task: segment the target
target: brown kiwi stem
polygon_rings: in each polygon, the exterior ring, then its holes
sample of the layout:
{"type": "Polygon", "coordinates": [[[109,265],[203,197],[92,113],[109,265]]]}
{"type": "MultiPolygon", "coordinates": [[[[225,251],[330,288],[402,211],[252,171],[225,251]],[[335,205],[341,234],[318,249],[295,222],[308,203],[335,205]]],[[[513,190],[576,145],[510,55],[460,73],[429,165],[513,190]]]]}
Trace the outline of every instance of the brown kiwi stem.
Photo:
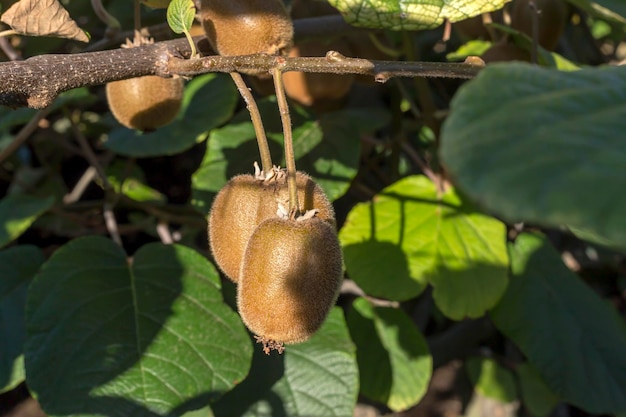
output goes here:
{"type": "Polygon", "coordinates": [[[299,207],[297,191],[295,157],[293,147],[293,140],[290,115],[283,82],[281,69],[274,68],[272,73],[274,81],[276,95],[283,129],[284,139],[284,147],[287,175],[287,182],[289,194],[289,213],[290,217],[299,215],[299,207]]]}
{"type": "Polygon", "coordinates": [[[113,15],[109,14],[102,4],[101,0],[91,0],[92,10],[93,8],[94,12],[101,21],[106,24],[109,30],[114,31],[118,31],[121,29],[121,25],[117,19],[113,15]]]}
{"type": "Polygon", "coordinates": [[[261,160],[262,168],[262,175],[266,175],[271,172],[273,166],[268,143],[263,124],[258,107],[254,98],[240,73],[232,72],[230,74],[240,94],[245,102],[251,118],[255,132],[261,160]]]}
{"type": "Polygon", "coordinates": [[[135,31],[140,31],[141,29],[141,7],[140,0],[135,0],[134,3],[134,27],[135,31]]]}

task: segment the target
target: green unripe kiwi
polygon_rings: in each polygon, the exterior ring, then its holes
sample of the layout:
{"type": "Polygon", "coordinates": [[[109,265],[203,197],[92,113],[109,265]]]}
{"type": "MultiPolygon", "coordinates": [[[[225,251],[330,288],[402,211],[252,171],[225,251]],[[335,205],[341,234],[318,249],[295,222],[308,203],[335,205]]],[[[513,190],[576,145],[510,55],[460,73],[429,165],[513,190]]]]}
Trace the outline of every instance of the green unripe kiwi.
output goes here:
{"type": "Polygon", "coordinates": [[[244,55],[257,53],[278,54],[283,54],[291,47],[293,40],[293,28],[291,19],[281,0],[202,0],[200,11],[201,21],[208,40],[215,51],[224,56],[244,55]]]}
{"type": "MultiPolygon", "coordinates": [[[[564,0],[534,0],[537,9],[540,11],[538,15],[538,44],[548,50],[554,50],[564,30],[567,21],[568,11],[568,7],[564,0]]],[[[531,8],[529,0],[516,0],[512,3],[511,18],[511,27],[532,37],[532,26],[533,14],[538,13],[531,8]]]]}
{"type": "MultiPolygon", "coordinates": [[[[228,183],[222,188],[213,201],[208,220],[209,243],[215,262],[228,278],[238,283],[241,263],[246,246],[250,237],[258,225],[265,220],[272,217],[276,217],[280,204],[287,209],[289,198],[285,174],[267,181],[256,178],[252,175],[239,175],[230,179],[228,183]]],[[[321,188],[306,174],[298,171],[297,176],[298,197],[301,210],[307,211],[314,209],[319,210],[317,216],[335,228],[335,217],[333,207],[321,188]]]]}
{"type": "Polygon", "coordinates": [[[272,347],[282,351],[282,345],[304,342],[319,329],[336,299],[342,278],[342,254],[335,229],[325,221],[316,217],[303,220],[298,220],[275,218],[267,219],[258,226],[250,238],[244,254],[237,293],[238,310],[244,323],[264,345],[267,354],[272,347]]]}
{"type": "Polygon", "coordinates": [[[118,122],[129,128],[148,132],[170,123],[177,115],[182,102],[184,87],[183,78],[165,78],[157,76],[144,76],[124,80],[111,82],[106,84],[106,94],[109,107],[118,122]]]}

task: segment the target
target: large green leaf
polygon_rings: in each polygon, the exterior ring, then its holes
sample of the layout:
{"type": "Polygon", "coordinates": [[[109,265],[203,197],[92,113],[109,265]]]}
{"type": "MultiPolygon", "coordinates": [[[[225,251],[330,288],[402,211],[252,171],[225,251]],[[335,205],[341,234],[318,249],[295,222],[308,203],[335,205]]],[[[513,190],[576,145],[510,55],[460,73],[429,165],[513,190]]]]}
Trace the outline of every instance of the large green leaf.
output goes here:
{"type": "Polygon", "coordinates": [[[504,403],[508,403],[518,399],[517,390],[514,378],[512,372],[499,364],[493,358],[486,358],[472,357],[466,361],[465,366],[470,379],[476,391],[486,397],[494,399],[504,403]]]}
{"type": "Polygon", "coordinates": [[[385,404],[394,411],[404,410],[417,403],[426,392],[431,377],[433,364],[426,341],[412,321],[403,311],[393,308],[373,307],[365,298],[358,298],[347,316],[351,335],[358,348],[357,353],[360,376],[360,391],[362,395],[385,404]]]}
{"type": "Polygon", "coordinates": [[[0,202],[0,247],[4,246],[18,237],[27,230],[38,217],[52,206],[54,202],[54,197],[43,198],[21,194],[15,194],[4,197],[0,202]]]}
{"type": "MultiPolygon", "coordinates": [[[[368,114],[368,108],[359,112],[336,112],[323,115],[318,118],[304,111],[292,113],[294,149],[297,168],[311,175],[324,190],[331,200],[335,200],[346,192],[357,171],[360,151],[360,143],[359,128],[355,122],[363,114],[368,114]]],[[[207,212],[213,197],[226,182],[234,175],[253,172],[253,162],[260,162],[257,144],[249,113],[245,110],[235,116],[228,126],[213,131],[210,136],[207,151],[202,165],[192,177],[193,195],[193,203],[200,211],[207,212]]],[[[274,164],[284,166],[282,126],[274,98],[261,101],[258,104],[268,137],[274,164]]],[[[380,116],[373,115],[372,120],[381,120],[380,116]]]]}
{"type": "Polygon", "coordinates": [[[104,144],[105,147],[119,154],[135,157],[150,157],[176,154],[188,149],[205,138],[208,132],[227,121],[232,115],[239,97],[232,81],[227,75],[207,74],[195,78],[186,86],[181,110],[173,122],[150,133],[145,133],[122,127],[112,130],[104,144]]]}
{"type": "Polygon", "coordinates": [[[500,302],[491,312],[492,320],[502,332],[516,343],[532,365],[536,367],[550,389],[564,400],[592,413],[609,414],[626,411],[626,336],[626,328],[622,320],[610,304],[602,300],[562,263],[559,253],[543,238],[537,235],[521,234],[510,248],[512,275],[508,290],[500,302]]]}
{"type": "Polygon", "coordinates": [[[498,302],[507,285],[507,257],[505,241],[505,226],[497,220],[477,212],[460,199],[451,187],[439,197],[433,183],[423,176],[413,176],[405,178],[386,188],[370,202],[357,205],[350,213],[339,235],[343,247],[345,264],[349,275],[370,295],[397,300],[405,300],[417,296],[429,282],[434,286],[433,296],[440,309],[451,318],[478,317],[498,302]]]}
{"type": "Polygon", "coordinates": [[[347,22],[356,26],[375,28],[382,28],[394,30],[413,30],[432,29],[442,24],[446,20],[454,22],[466,19],[480,14],[497,10],[503,7],[509,0],[364,0],[329,0],[330,4],[340,10],[347,22]]]}
{"type": "Polygon", "coordinates": [[[283,356],[273,353],[269,356],[263,354],[260,346],[256,346],[252,369],[248,378],[239,386],[227,394],[213,406],[215,416],[222,417],[240,416],[251,417],[352,417],[358,390],[358,373],[355,354],[355,348],[350,338],[341,309],[335,307],[320,330],[308,341],[302,344],[288,345],[283,356]]]}
{"type": "Polygon", "coordinates": [[[626,129],[626,72],[620,67],[595,68],[571,72],[560,72],[517,63],[490,65],[473,80],[464,85],[452,101],[451,112],[442,129],[441,158],[457,185],[483,206],[511,222],[526,221],[552,227],[567,225],[594,233],[626,249],[626,168],[626,142],[620,133],[626,129]]]}
{"type": "Polygon", "coordinates": [[[239,318],[222,300],[219,277],[214,267],[197,252],[182,246],[167,246],[155,243],[142,246],[129,261],[123,250],[108,239],[97,237],[75,239],[55,252],[42,268],[30,287],[27,309],[27,337],[24,354],[28,382],[46,413],[52,416],[80,415],[84,416],[135,417],[177,416],[204,405],[229,390],[244,378],[250,366],[251,347],[247,334],[239,318]]]}
{"type": "Polygon", "coordinates": [[[26,331],[25,327],[24,314],[28,282],[34,275],[44,260],[44,256],[38,248],[28,245],[14,246],[0,251],[0,393],[12,389],[24,379],[24,371],[22,351],[26,331]]]}
{"type": "Polygon", "coordinates": [[[521,397],[524,405],[529,411],[532,416],[539,417],[547,417],[559,403],[559,399],[547,386],[536,369],[528,363],[523,363],[515,367],[521,393],[521,397]]]}

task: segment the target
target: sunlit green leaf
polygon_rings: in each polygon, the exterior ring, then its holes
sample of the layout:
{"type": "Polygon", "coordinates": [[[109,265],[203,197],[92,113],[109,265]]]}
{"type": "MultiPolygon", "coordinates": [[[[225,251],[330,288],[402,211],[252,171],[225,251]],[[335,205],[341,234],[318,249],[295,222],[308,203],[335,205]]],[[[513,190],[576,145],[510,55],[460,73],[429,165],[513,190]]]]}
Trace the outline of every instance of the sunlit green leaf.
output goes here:
{"type": "Polygon", "coordinates": [[[167,21],[172,31],[179,34],[190,30],[193,23],[194,17],[196,12],[194,2],[191,0],[171,0],[167,9],[167,21]]]}
{"type": "Polygon", "coordinates": [[[260,345],[255,346],[255,353],[250,374],[244,382],[226,395],[212,407],[216,417],[244,416],[249,417],[311,417],[315,416],[334,417],[352,417],[354,410],[358,389],[358,372],[355,354],[355,347],[350,339],[342,311],[337,307],[332,310],[322,328],[307,342],[295,345],[288,345],[282,356],[274,352],[268,356],[263,353],[260,345]]]}
{"type": "Polygon", "coordinates": [[[432,358],[425,340],[412,321],[402,310],[393,308],[373,307],[365,298],[358,298],[347,316],[351,335],[358,348],[357,353],[360,377],[360,393],[370,399],[385,404],[394,411],[400,411],[408,408],[417,403],[426,392],[432,373],[432,358]]]}
{"type": "Polygon", "coordinates": [[[44,265],[30,287],[27,308],[27,338],[24,349],[27,379],[44,410],[52,416],[92,415],[148,417],[181,415],[185,412],[203,406],[232,388],[246,376],[250,364],[251,344],[240,319],[222,300],[219,277],[214,267],[200,254],[183,246],[166,246],[155,243],[142,246],[129,261],[121,248],[108,239],[97,237],[87,237],[74,240],[57,250],[44,265]]]}
{"type": "Polygon", "coordinates": [[[496,304],[506,288],[508,260],[505,243],[505,226],[495,219],[480,213],[464,203],[451,187],[439,197],[435,185],[425,177],[414,176],[405,178],[386,188],[374,198],[372,202],[359,204],[352,209],[339,235],[344,251],[344,259],[348,274],[353,279],[370,295],[397,300],[404,300],[417,296],[429,282],[434,288],[433,296],[439,308],[450,318],[478,317],[496,304]]]}
{"type": "Polygon", "coordinates": [[[494,359],[473,357],[467,360],[466,367],[470,380],[474,386],[474,389],[484,396],[490,398],[506,403],[516,400],[518,396],[515,382],[512,372],[496,362],[494,359]]]}
{"type": "Polygon", "coordinates": [[[54,202],[54,198],[42,198],[33,196],[18,194],[13,195],[9,195],[0,200],[0,247],[4,246],[24,233],[38,217],[52,206],[54,202]]]}
{"type": "Polygon", "coordinates": [[[341,11],[347,22],[356,26],[375,28],[382,28],[394,30],[414,30],[431,29],[440,25],[446,20],[453,22],[460,21],[480,14],[497,10],[503,7],[510,0],[410,0],[406,1],[400,0],[329,0],[329,3],[341,11]]]}

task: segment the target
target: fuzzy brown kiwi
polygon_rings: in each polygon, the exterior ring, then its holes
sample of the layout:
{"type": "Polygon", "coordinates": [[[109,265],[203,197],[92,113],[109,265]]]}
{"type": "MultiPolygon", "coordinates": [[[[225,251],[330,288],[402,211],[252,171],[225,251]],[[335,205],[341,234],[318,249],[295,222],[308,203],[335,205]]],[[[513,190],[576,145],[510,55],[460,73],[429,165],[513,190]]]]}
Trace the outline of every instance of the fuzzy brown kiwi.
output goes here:
{"type": "MultiPolygon", "coordinates": [[[[295,72],[287,72],[283,74],[283,81],[286,94],[292,99],[306,106],[324,106],[330,102],[339,100],[345,96],[350,91],[355,78],[353,74],[340,75],[336,74],[295,72]]],[[[333,50],[349,56],[352,55],[350,46],[346,40],[339,38],[326,43],[318,40],[312,40],[296,44],[289,53],[290,57],[324,56],[329,50],[333,50]]]]}
{"type": "Polygon", "coordinates": [[[275,218],[267,219],[258,226],[250,238],[244,254],[237,293],[238,309],[243,321],[264,345],[266,354],[273,348],[282,351],[282,345],[304,342],[319,329],[336,299],[342,277],[342,255],[336,232],[333,227],[320,218],[314,217],[304,220],[275,218]]]}
{"type": "MultiPolygon", "coordinates": [[[[265,220],[272,217],[276,217],[280,204],[286,209],[289,203],[288,190],[285,173],[280,171],[277,175],[269,180],[259,179],[252,175],[239,175],[232,178],[219,192],[213,201],[208,220],[209,243],[215,262],[228,278],[238,283],[241,263],[248,240],[258,225],[265,220]]],[[[298,197],[303,211],[315,209],[319,210],[317,216],[335,228],[335,216],[333,207],[323,191],[309,176],[302,172],[297,172],[297,179],[298,197]]]]}
{"type": "MultiPolygon", "coordinates": [[[[540,11],[538,15],[538,44],[548,50],[554,50],[556,47],[566,25],[568,14],[568,7],[564,0],[534,0],[536,9],[540,11]]],[[[515,0],[512,5],[511,16],[511,27],[532,37],[532,26],[533,14],[538,13],[531,8],[529,0],[515,0]]]]}
{"type": "Polygon", "coordinates": [[[493,45],[480,56],[486,64],[497,62],[515,61],[530,62],[531,58],[530,53],[517,45],[509,43],[498,43],[493,45]]]}
{"type": "Polygon", "coordinates": [[[284,54],[291,47],[293,40],[293,27],[291,19],[281,0],[201,0],[200,16],[207,38],[211,45],[220,55],[229,56],[261,53],[274,54],[284,54]]]}
{"type": "Polygon", "coordinates": [[[111,82],[106,84],[106,94],[109,107],[118,122],[127,127],[147,132],[152,131],[171,122],[179,112],[182,101],[184,86],[183,80],[179,78],[165,78],[157,76],[144,76],[124,80],[111,82]]]}

